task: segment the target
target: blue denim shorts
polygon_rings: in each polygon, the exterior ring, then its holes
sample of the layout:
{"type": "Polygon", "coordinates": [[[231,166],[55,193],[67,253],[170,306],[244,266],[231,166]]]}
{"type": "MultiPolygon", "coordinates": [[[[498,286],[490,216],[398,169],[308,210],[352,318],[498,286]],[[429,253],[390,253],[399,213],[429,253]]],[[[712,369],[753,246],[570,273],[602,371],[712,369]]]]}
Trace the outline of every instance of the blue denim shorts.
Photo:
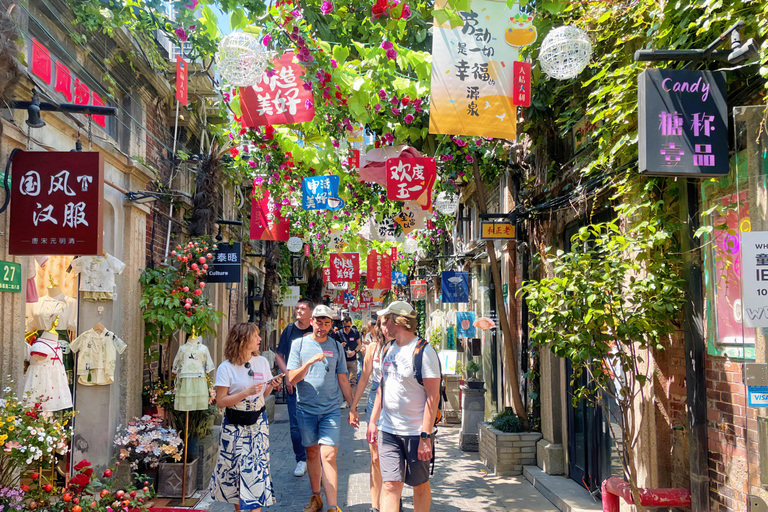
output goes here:
{"type": "Polygon", "coordinates": [[[366,410],[367,418],[368,416],[369,422],[374,407],[377,394],[380,383],[378,382],[373,382],[370,389],[368,399],[366,410]]]}
{"type": "Polygon", "coordinates": [[[319,444],[330,446],[338,446],[339,442],[341,419],[340,411],[337,407],[333,411],[323,414],[313,414],[302,411],[301,408],[297,408],[296,413],[298,425],[301,434],[302,444],[305,447],[313,446],[319,444]]]}

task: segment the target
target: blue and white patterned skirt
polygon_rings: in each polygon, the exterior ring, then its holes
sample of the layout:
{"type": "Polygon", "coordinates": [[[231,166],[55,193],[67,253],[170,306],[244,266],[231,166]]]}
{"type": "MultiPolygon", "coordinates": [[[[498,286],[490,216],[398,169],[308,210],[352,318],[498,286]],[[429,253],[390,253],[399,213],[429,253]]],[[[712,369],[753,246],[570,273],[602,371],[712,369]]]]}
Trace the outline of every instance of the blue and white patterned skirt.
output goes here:
{"type": "Polygon", "coordinates": [[[229,424],[225,419],[222,425],[217,459],[210,486],[211,495],[215,501],[238,504],[241,510],[248,510],[273,505],[275,501],[270,470],[269,441],[269,428],[266,410],[257,423],[247,426],[229,424]]]}

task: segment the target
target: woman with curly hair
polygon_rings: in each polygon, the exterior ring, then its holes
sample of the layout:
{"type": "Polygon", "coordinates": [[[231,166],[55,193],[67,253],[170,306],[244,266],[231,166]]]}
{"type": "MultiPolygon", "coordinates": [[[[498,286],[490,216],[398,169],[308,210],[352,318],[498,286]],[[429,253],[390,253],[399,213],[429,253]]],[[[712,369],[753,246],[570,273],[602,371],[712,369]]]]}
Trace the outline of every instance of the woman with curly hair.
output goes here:
{"type": "Polygon", "coordinates": [[[230,330],[225,346],[225,360],[217,369],[215,382],[217,407],[225,409],[225,418],[222,424],[217,461],[211,480],[210,491],[214,500],[234,504],[235,510],[258,510],[275,502],[270,471],[269,446],[269,429],[265,404],[265,400],[280,383],[282,376],[272,377],[268,361],[258,354],[260,339],[258,327],[252,323],[239,323],[230,330]]]}

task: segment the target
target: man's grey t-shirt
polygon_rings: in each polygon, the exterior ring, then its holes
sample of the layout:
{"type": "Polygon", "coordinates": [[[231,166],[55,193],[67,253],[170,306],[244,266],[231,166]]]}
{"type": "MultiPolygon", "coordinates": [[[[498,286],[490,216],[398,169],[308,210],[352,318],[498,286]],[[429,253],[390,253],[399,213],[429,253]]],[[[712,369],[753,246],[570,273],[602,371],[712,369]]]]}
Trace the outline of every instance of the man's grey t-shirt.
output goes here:
{"type": "Polygon", "coordinates": [[[296,385],[297,395],[297,407],[305,413],[323,415],[338,409],[343,401],[337,374],[347,374],[347,367],[342,348],[336,340],[328,338],[324,342],[320,343],[314,340],[310,334],[293,342],[287,366],[287,370],[296,370],[315,355],[321,353],[325,354],[325,363],[321,361],[310,366],[304,379],[296,385]],[[326,365],[330,369],[326,372],[326,365]]]}

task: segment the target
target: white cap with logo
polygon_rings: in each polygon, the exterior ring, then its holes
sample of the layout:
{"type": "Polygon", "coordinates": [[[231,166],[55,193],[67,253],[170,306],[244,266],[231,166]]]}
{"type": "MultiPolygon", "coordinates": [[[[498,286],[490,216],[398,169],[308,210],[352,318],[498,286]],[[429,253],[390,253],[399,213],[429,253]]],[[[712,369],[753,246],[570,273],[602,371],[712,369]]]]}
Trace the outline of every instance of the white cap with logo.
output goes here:
{"type": "Polygon", "coordinates": [[[322,317],[326,317],[332,319],[334,314],[333,310],[327,306],[323,305],[317,305],[313,311],[312,316],[313,318],[322,317]]]}
{"type": "Polygon", "coordinates": [[[390,314],[394,314],[398,316],[413,317],[417,316],[414,309],[411,305],[406,302],[402,301],[394,301],[386,308],[377,312],[377,316],[382,316],[390,314]]]}

